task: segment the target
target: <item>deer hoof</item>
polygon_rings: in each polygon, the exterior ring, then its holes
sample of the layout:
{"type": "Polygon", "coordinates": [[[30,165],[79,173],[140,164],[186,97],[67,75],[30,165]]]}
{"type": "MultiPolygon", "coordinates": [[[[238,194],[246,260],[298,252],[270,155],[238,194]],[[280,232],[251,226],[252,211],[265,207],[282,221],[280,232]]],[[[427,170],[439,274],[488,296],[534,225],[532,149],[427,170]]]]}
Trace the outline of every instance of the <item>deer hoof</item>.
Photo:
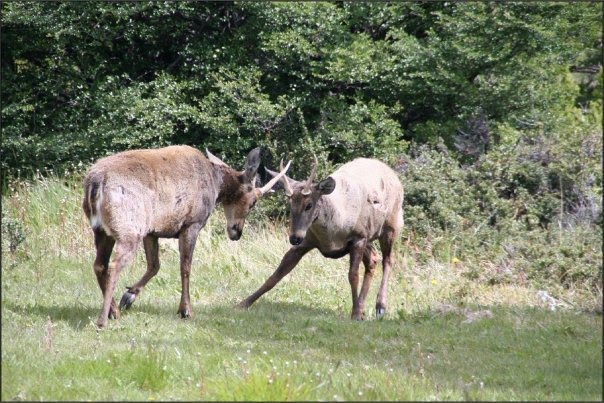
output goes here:
{"type": "Polygon", "coordinates": [[[351,319],[357,321],[363,321],[364,319],[363,315],[364,316],[362,312],[358,312],[356,313],[352,313],[351,315],[351,319]]]}
{"type": "Polygon", "coordinates": [[[178,312],[181,317],[182,318],[184,319],[192,317],[191,316],[191,311],[190,313],[189,309],[182,309],[178,312]]]}
{"type": "Polygon", "coordinates": [[[136,298],[136,294],[131,292],[132,291],[126,291],[123,295],[121,299],[119,307],[121,308],[119,309],[129,309],[134,302],[136,298]]]}
{"type": "Polygon", "coordinates": [[[386,311],[386,308],[380,304],[379,304],[377,305],[376,306],[376,317],[379,319],[383,319],[384,316],[386,311]]]}
{"type": "Polygon", "coordinates": [[[240,302],[235,306],[241,309],[245,309],[247,310],[250,306],[251,304],[248,303],[247,300],[244,300],[240,302]]]}

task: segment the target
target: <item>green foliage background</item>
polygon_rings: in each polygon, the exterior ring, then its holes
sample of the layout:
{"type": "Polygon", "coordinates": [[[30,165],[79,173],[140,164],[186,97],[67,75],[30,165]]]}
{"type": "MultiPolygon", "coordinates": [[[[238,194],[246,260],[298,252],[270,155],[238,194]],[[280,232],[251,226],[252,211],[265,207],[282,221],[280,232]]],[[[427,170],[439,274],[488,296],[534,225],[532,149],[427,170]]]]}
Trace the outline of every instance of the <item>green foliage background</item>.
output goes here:
{"type": "MultiPolygon", "coordinates": [[[[323,176],[340,164],[358,156],[381,158],[399,171],[406,188],[406,244],[426,252],[418,255],[461,260],[476,268],[476,276],[491,282],[532,280],[560,286],[579,283],[601,292],[602,158],[602,3],[593,2],[417,2],[392,3],[338,2],[5,2],[1,4],[2,192],[10,192],[10,182],[55,172],[61,175],[79,174],[96,158],[127,149],[185,143],[210,150],[238,168],[251,147],[264,147],[264,163],[273,169],[281,159],[294,159],[290,175],[298,180],[307,176],[315,152],[323,176]],[[493,271],[485,271],[485,260],[493,264],[493,271]]],[[[261,208],[267,217],[283,214],[281,201],[266,202],[261,208]]]]}

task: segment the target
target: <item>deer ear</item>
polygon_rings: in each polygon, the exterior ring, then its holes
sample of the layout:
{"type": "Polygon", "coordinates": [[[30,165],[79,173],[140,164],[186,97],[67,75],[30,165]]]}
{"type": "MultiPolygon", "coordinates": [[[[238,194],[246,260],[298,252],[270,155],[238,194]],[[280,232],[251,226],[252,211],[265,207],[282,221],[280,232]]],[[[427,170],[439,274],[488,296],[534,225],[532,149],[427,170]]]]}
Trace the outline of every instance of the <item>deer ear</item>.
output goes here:
{"type": "Polygon", "coordinates": [[[260,147],[254,149],[248,154],[246,164],[244,170],[244,178],[247,183],[252,183],[254,179],[258,169],[260,165],[260,147]]]}
{"type": "Polygon", "coordinates": [[[321,195],[326,195],[330,194],[334,191],[336,184],[335,180],[332,177],[328,177],[320,182],[316,185],[316,189],[318,190],[321,195]]]}

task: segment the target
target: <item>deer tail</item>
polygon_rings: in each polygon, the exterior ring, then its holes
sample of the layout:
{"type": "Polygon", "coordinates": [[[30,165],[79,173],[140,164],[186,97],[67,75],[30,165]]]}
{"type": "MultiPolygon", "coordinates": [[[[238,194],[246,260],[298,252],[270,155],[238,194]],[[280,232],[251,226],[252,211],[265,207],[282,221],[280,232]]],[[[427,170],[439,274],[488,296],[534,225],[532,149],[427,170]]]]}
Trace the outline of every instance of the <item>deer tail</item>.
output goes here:
{"type": "Polygon", "coordinates": [[[102,227],[101,206],[103,198],[103,187],[102,178],[98,177],[89,177],[86,182],[85,191],[85,197],[83,205],[84,210],[89,220],[91,227],[95,230],[102,227]]]}

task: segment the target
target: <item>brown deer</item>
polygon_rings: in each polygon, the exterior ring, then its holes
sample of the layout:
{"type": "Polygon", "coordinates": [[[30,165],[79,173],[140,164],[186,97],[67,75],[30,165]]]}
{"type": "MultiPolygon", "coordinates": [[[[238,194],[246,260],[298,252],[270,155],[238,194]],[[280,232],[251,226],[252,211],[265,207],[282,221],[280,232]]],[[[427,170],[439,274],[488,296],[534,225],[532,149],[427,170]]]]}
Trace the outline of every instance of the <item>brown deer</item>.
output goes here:
{"type": "Polygon", "coordinates": [[[108,318],[120,318],[120,309],[129,308],[150,279],[155,276],[160,268],[158,238],[178,238],[182,287],[178,313],[184,318],[192,315],[189,291],[189,279],[194,248],[199,232],[218,203],[222,203],[227,221],[227,234],[231,240],[239,240],[246,216],[259,198],[270,190],[289,168],[289,164],[262,188],[255,188],[255,178],[260,162],[260,149],[256,148],[248,154],[244,171],[238,172],[207,151],[208,159],[196,148],[181,145],[162,148],[125,151],[101,159],[90,168],[84,180],[84,192],[83,209],[92,227],[96,249],[96,257],[93,266],[103,297],[103,306],[96,325],[106,327],[108,318]],[[142,241],[147,263],[147,269],[142,278],[125,292],[118,307],[112,298],[120,272],[133,258],[137,247],[142,241]]]}
{"type": "MultiPolygon", "coordinates": [[[[379,240],[383,256],[383,275],[376,302],[376,315],[379,319],[385,314],[387,303],[387,284],[393,261],[393,244],[403,225],[403,187],[396,173],[382,162],[372,159],[358,158],[342,166],[327,178],[315,184],[316,163],[309,178],[304,182],[297,182],[283,175],[281,180],[290,205],[290,242],[293,246],[286,253],[277,269],[258,290],[240,303],[239,307],[248,308],[261,296],[272,288],[295,267],[302,257],[316,247],[324,257],[339,258],[350,254],[349,279],[352,292],[352,319],[363,320],[365,300],[379,256],[370,242],[379,240]],[[358,292],[359,276],[358,271],[361,260],[366,268],[360,293],[358,292]]],[[[266,170],[276,178],[279,174],[266,170]]]]}

